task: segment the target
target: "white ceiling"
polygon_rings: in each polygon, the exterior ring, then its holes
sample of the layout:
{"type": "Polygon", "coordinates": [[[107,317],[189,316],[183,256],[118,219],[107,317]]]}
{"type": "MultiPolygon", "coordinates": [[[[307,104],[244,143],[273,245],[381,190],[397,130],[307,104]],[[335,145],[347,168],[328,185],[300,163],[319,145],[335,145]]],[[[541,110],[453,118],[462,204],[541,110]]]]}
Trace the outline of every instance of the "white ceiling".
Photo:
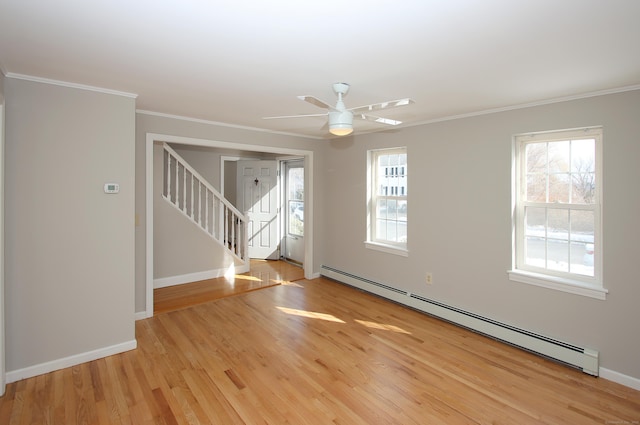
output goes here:
{"type": "MultiPolygon", "coordinates": [[[[339,0],[308,1],[264,0],[0,0],[0,68],[7,76],[31,76],[137,94],[136,106],[141,110],[313,137],[328,138],[324,117],[264,120],[263,116],[322,113],[322,109],[296,99],[298,95],[312,95],[333,104],[332,82],[347,82],[352,86],[344,102],[350,107],[407,97],[416,101],[410,106],[386,111],[378,115],[404,121],[402,127],[446,118],[627,88],[640,88],[640,1],[636,0],[339,0]]],[[[355,121],[356,134],[388,128],[374,123],[355,121]]]]}

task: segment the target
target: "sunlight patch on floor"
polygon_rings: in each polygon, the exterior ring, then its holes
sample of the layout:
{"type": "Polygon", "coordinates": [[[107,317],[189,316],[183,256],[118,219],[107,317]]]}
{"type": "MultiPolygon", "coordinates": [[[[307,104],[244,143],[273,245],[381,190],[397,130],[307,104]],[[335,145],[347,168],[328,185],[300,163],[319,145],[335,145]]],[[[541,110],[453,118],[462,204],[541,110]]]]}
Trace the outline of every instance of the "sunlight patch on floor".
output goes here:
{"type": "Polygon", "coordinates": [[[240,275],[236,275],[232,278],[234,279],[243,280],[258,281],[262,281],[262,279],[258,277],[254,276],[240,275]]]}
{"type": "Polygon", "coordinates": [[[323,313],[302,310],[294,309],[283,307],[278,307],[276,308],[287,314],[316,319],[328,321],[341,323],[345,323],[345,322],[332,315],[323,313]]]}
{"type": "Polygon", "coordinates": [[[355,320],[355,322],[369,328],[383,330],[391,331],[399,333],[407,334],[411,334],[411,333],[397,326],[392,325],[373,322],[361,320],[355,320]]]}

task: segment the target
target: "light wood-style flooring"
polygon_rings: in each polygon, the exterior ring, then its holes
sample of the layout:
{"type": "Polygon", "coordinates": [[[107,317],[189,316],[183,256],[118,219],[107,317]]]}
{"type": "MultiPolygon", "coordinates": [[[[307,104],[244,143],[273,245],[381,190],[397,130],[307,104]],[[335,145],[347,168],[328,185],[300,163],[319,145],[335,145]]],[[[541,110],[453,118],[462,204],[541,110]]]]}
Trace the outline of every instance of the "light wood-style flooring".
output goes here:
{"type": "Polygon", "coordinates": [[[7,385],[7,394],[0,399],[0,425],[39,424],[341,424],[345,425],[408,424],[637,424],[640,419],[640,392],[566,367],[321,277],[312,281],[299,280],[164,313],[136,323],[138,349],[7,385]]]}
{"type": "Polygon", "coordinates": [[[283,261],[256,260],[252,258],[249,273],[226,277],[215,278],[191,283],[155,289],[154,294],[154,315],[180,309],[230,296],[236,295],[285,283],[293,282],[304,278],[304,270],[299,266],[283,261]]]}

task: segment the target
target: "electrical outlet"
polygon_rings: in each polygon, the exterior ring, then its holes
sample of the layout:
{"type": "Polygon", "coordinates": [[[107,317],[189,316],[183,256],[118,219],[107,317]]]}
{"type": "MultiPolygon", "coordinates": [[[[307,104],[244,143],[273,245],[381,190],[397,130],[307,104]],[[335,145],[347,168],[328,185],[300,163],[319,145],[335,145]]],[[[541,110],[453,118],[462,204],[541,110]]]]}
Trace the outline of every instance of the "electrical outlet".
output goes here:
{"type": "Polygon", "coordinates": [[[427,272],[426,275],[426,283],[427,285],[431,285],[433,283],[432,279],[433,280],[432,274],[431,272],[427,272]]]}

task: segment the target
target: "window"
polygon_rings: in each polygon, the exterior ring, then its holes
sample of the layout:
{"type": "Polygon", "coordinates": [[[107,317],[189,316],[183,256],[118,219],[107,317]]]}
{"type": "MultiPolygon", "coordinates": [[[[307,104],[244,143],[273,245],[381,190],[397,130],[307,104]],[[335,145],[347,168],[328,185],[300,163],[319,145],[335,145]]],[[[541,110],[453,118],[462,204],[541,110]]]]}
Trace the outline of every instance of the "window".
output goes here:
{"type": "Polygon", "coordinates": [[[601,174],[602,128],[598,128],[540,133],[516,136],[514,142],[514,244],[513,267],[509,277],[514,280],[601,299],[605,298],[606,291],[602,285],[601,200],[602,195],[601,174]]]}
{"type": "Polygon", "coordinates": [[[375,150],[368,152],[368,232],[366,245],[370,248],[405,256],[407,255],[407,152],[406,148],[395,148],[391,149],[375,150]]]}
{"type": "Polygon", "coordinates": [[[288,234],[302,237],[304,233],[304,168],[301,166],[292,166],[286,168],[287,200],[289,210],[288,219],[288,234]]]}

